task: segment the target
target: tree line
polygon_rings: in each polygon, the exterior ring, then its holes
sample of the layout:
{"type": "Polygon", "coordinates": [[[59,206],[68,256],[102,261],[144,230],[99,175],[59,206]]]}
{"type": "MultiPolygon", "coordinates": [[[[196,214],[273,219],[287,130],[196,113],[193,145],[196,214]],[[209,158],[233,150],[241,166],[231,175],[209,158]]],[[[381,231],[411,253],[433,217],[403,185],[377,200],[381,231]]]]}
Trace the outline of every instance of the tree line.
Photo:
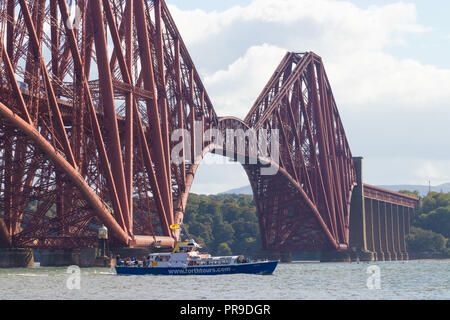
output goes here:
{"type": "MultiPolygon", "coordinates": [[[[192,237],[202,244],[204,249],[214,255],[250,255],[257,254],[261,247],[258,220],[255,204],[251,195],[232,194],[210,195],[203,195],[191,194],[187,206],[183,226],[192,237]]],[[[411,232],[406,239],[408,253],[437,254],[446,257],[450,257],[450,193],[443,193],[431,192],[421,199],[418,192],[400,191],[402,193],[419,197],[419,206],[412,221],[411,232]]]]}
{"type": "Polygon", "coordinates": [[[429,192],[425,197],[421,198],[418,192],[400,191],[402,193],[415,196],[420,198],[419,207],[416,209],[415,216],[412,222],[411,232],[406,239],[408,252],[418,253],[439,254],[445,257],[450,257],[450,193],[429,192]]]}
{"type": "Polygon", "coordinates": [[[210,253],[214,255],[251,255],[256,253],[261,247],[258,221],[255,204],[251,195],[238,195],[234,194],[212,195],[203,195],[191,194],[186,209],[183,226],[187,231],[197,242],[201,243],[203,248],[210,253]]]}

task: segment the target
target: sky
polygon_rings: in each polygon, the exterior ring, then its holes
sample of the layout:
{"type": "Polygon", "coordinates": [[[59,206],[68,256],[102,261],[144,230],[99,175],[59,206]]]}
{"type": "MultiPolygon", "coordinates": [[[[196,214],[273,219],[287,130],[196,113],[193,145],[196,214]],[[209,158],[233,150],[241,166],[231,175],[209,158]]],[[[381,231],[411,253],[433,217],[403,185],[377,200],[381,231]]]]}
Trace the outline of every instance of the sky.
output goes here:
{"type": "MultiPolygon", "coordinates": [[[[244,118],[262,89],[287,51],[303,52],[311,50],[322,57],[353,155],[364,157],[363,172],[365,183],[376,185],[407,184],[434,185],[450,182],[450,58],[450,24],[448,20],[449,0],[416,1],[360,0],[342,1],[332,0],[166,0],[170,10],[204,83],[206,89],[219,116],[235,116],[244,118]]],[[[213,156],[208,156],[197,172],[192,191],[198,193],[216,193],[250,184],[240,164],[211,164],[213,156]]]]}

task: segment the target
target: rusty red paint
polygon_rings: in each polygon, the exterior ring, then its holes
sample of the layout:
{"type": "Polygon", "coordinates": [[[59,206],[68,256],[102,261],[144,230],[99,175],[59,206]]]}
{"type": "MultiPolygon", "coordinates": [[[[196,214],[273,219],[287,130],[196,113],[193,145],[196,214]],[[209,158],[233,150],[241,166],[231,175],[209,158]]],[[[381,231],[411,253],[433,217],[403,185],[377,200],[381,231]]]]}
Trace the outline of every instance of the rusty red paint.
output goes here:
{"type": "MultiPolygon", "coordinates": [[[[73,248],[96,244],[96,227],[104,223],[110,230],[113,242],[119,245],[146,246],[156,241],[172,247],[180,235],[169,228],[172,223],[182,223],[188,198],[199,164],[194,162],[209,152],[227,150],[227,141],[222,145],[209,144],[210,137],[196,137],[195,122],[201,123],[202,130],[217,129],[223,133],[228,129],[280,130],[280,160],[273,164],[279,172],[272,176],[261,175],[262,163],[244,165],[252,187],[258,212],[260,231],[265,249],[277,251],[347,249],[351,194],[356,180],[352,156],[322,60],[314,53],[287,53],[243,121],[233,117],[219,118],[164,0],[143,1],[79,0],[80,22],[73,30],[68,24],[70,2],[65,0],[25,1],[0,0],[0,8],[7,10],[0,18],[0,47],[1,77],[0,100],[0,210],[0,245],[47,248],[73,248]],[[179,166],[172,163],[170,152],[175,143],[170,140],[170,133],[176,129],[186,129],[192,137],[190,150],[182,150],[182,158],[191,151],[192,159],[179,166]],[[49,36],[42,33],[47,11],[52,22],[49,36]],[[29,87],[25,90],[18,85],[24,81],[29,87]],[[18,67],[25,64],[26,76],[18,67]],[[29,40],[28,47],[23,48],[24,38],[29,40]]],[[[365,185],[365,196],[411,208],[417,200],[365,185]]],[[[231,153],[238,157],[240,151],[234,148],[231,153]]]]}

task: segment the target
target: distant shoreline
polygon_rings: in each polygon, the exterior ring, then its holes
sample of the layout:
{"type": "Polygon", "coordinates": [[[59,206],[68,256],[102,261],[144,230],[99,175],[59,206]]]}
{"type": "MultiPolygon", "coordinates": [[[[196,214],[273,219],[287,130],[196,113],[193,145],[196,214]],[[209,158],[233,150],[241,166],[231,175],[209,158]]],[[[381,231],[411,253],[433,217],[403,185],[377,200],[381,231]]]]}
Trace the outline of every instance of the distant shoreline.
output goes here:
{"type": "Polygon", "coordinates": [[[449,256],[445,255],[445,253],[416,253],[412,252],[414,253],[408,253],[409,255],[409,260],[449,260],[450,258],[449,256]]]}

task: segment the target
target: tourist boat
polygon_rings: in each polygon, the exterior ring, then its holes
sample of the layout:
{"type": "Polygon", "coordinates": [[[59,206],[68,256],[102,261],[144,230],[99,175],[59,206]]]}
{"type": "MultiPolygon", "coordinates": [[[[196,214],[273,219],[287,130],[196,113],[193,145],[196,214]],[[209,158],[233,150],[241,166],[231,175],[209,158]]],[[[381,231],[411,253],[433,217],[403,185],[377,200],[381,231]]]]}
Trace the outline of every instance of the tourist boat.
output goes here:
{"type": "Polygon", "coordinates": [[[272,274],[277,266],[278,261],[252,261],[241,256],[212,256],[208,254],[201,253],[197,250],[201,247],[193,240],[179,242],[173,251],[168,253],[152,253],[143,261],[119,261],[115,268],[118,275],[212,275],[235,274],[241,273],[244,274],[272,274]]]}

